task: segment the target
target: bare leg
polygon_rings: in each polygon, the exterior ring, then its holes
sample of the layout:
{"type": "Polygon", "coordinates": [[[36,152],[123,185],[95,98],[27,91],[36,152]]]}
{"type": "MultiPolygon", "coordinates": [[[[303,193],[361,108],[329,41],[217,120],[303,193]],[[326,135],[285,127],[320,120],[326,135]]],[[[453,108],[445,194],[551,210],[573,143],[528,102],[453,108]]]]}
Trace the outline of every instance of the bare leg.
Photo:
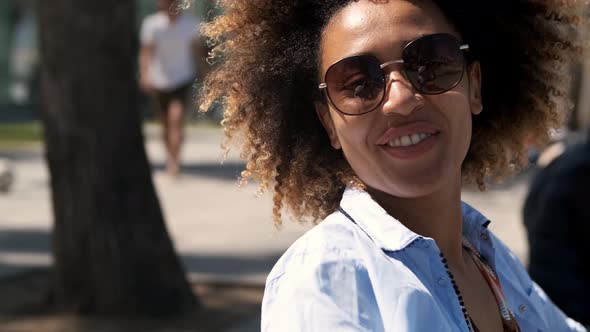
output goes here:
{"type": "Polygon", "coordinates": [[[171,101],[167,114],[167,131],[166,131],[168,146],[168,159],[167,170],[169,175],[174,176],[178,175],[180,167],[180,150],[183,139],[183,120],[184,106],[181,100],[175,99],[171,101]]]}
{"type": "Polygon", "coordinates": [[[167,157],[170,153],[170,149],[169,132],[169,124],[167,110],[165,111],[161,111],[159,114],[160,121],[161,125],[161,129],[162,141],[163,142],[167,157]]]}

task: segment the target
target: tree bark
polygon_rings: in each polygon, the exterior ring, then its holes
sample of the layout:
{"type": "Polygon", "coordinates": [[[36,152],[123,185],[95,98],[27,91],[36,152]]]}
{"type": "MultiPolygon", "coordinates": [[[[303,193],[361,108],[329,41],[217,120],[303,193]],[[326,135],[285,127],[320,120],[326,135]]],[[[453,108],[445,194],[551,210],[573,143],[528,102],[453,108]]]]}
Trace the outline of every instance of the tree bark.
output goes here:
{"type": "Polygon", "coordinates": [[[151,172],[144,148],[135,74],[137,47],[135,0],[42,0],[38,2],[40,17],[42,96],[42,109],[47,161],[50,169],[54,219],[53,244],[54,262],[53,299],[59,308],[78,313],[127,315],[132,314],[169,315],[189,311],[196,302],[168,235],[151,177],[151,172]]]}

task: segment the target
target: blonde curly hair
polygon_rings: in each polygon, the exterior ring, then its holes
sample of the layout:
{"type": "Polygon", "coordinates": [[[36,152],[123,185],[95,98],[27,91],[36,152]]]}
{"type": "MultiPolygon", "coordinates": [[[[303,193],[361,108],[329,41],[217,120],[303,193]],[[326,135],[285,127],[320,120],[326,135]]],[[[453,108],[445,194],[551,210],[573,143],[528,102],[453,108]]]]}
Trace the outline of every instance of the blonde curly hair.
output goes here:
{"type": "MultiPolygon", "coordinates": [[[[281,222],[281,211],[284,206],[299,220],[318,222],[336,209],[346,185],[353,183],[362,186],[340,151],[332,149],[325,131],[315,113],[314,102],[318,100],[319,52],[321,33],[330,19],[337,11],[353,1],[368,1],[379,2],[388,0],[217,0],[224,13],[202,27],[202,33],[209,38],[212,48],[210,56],[214,67],[203,84],[199,102],[201,111],[206,111],[215,103],[222,103],[225,109],[222,124],[226,135],[225,148],[236,136],[242,139],[242,156],[247,162],[246,170],[242,172],[242,180],[253,179],[260,182],[260,191],[273,187],[274,193],[273,217],[278,226],[281,222]]],[[[483,81],[482,95],[485,112],[473,118],[473,131],[470,149],[462,167],[463,180],[468,183],[475,183],[483,190],[487,181],[504,178],[525,164],[525,140],[532,137],[538,146],[547,142],[550,128],[559,128],[570,105],[567,92],[569,88],[568,65],[582,50],[574,38],[574,29],[584,24],[577,14],[581,7],[579,1],[525,0],[500,0],[491,2],[434,0],[437,5],[469,44],[472,57],[481,63],[483,81]]]]}

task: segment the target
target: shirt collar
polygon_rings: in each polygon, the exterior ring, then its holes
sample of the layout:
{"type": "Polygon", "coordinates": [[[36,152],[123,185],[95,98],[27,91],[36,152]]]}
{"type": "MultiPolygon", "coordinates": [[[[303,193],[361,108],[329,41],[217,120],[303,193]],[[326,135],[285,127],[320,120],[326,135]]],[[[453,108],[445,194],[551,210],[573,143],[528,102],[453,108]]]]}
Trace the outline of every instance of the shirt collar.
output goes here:
{"type": "MultiPolygon", "coordinates": [[[[416,239],[422,236],[413,232],[396,219],[390,215],[365,191],[357,188],[347,187],[343,195],[340,205],[341,211],[355,223],[379,246],[384,250],[391,251],[395,251],[402,250],[416,239]]],[[[490,222],[486,217],[466,203],[462,202],[463,230],[463,234],[469,239],[480,233],[481,228],[487,228],[490,222]]]]}

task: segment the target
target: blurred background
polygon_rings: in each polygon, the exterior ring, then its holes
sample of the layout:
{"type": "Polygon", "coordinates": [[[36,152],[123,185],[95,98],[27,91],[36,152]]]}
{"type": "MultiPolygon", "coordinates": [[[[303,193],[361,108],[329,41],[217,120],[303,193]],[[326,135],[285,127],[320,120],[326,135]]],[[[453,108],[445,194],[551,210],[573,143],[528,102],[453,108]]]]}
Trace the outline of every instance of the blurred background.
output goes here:
{"type": "MultiPolygon", "coordinates": [[[[259,331],[260,303],[266,275],[283,251],[311,226],[288,222],[278,231],[271,223],[271,196],[257,193],[257,184],[238,187],[238,177],[244,165],[234,148],[224,162],[221,148],[222,132],[218,124],[223,110],[217,109],[205,115],[198,114],[193,104],[186,110],[180,174],[172,178],[166,171],[167,151],[162,139],[163,132],[151,98],[135,84],[136,95],[131,104],[113,99],[113,108],[134,105],[131,116],[118,115],[123,121],[137,121],[142,146],[137,154],[105,147],[118,141],[102,138],[116,134],[121,124],[81,101],[64,101],[56,98],[56,107],[46,104],[56,96],[41,89],[61,82],[50,73],[61,65],[50,46],[69,41],[66,36],[47,42],[61,30],[48,26],[52,22],[59,26],[59,9],[74,2],[63,0],[55,1],[55,9],[40,7],[39,2],[31,0],[1,0],[0,10],[0,331],[259,331]],[[84,162],[84,154],[72,152],[82,147],[86,151],[97,149],[103,157],[84,162]],[[46,42],[45,77],[53,77],[43,85],[42,39],[46,42]],[[119,169],[134,181],[108,179],[119,169]],[[59,108],[85,110],[54,117],[59,108]],[[92,171],[77,174],[75,168],[91,164],[92,171]],[[73,146],[60,150],[60,142],[79,142],[73,146]],[[92,136],[83,132],[97,122],[96,131],[92,136]],[[125,157],[131,158],[134,166],[126,170],[125,157]],[[105,190],[111,202],[100,203],[105,190]],[[147,157],[146,173],[142,171],[143,156],[147,157]],[[143,199],[138,196],[152,191],[156,194],[143,199]],[[108,212],[117,205],[124,213],[108,212]],[[68,194],[68,177],[74,187],[68,194]],[[149,213],[147,205],[160,206],[149,213]],[[98,181],[87,180],[94,175],[98,181]]],[[[491,228],[516,254],[526,266],[529,262],[529,246],[523,218],[523,208],[533,180],[539,172],[570,147],[586,141],[590,113],[590,62],[582,59],[571,71],[573,79],[571,90],[576,105],[567,127],[554,135],[554,143],[548,150],[538,151],[532,146],[530,153],[531,166],[519,175],[482,193],[475,188],[465,187],[463,199],[478,208],[492,220],[491,228]]],[[[106,1],[108,5],[82,5],[67,10],[80,10],[80,18],[94,11],[113,16],[113,24],[118,26],[117,9],[126,10],[137,44],[131,48],[129,61],[137,67],[141,21],[156,10],[156,0],[129,0],[126,7],[119,1],[106,1]]],[[[186,11],[204,22],[216,14],[212,1],[196,1],[186,11]]],[[[70,54],[62,56],[73,61],[81,54],[79,45],[69,44],[70,54]]],[[[80,63],[93,66],[92,58],[80,59],[80,63]]],[[[96,47],[109,55],[113,47],[96,47]]],[[[77,80],[66,80],[74,92],[77,80]]],[[[132,79],[138,81],[138,69],[133,69],[132,79]]],[[[125,145],[127,136],[119,136],[121,145],[125,145]]],[[[72,18],[64,15],[62,21],[72,18]]]]}

